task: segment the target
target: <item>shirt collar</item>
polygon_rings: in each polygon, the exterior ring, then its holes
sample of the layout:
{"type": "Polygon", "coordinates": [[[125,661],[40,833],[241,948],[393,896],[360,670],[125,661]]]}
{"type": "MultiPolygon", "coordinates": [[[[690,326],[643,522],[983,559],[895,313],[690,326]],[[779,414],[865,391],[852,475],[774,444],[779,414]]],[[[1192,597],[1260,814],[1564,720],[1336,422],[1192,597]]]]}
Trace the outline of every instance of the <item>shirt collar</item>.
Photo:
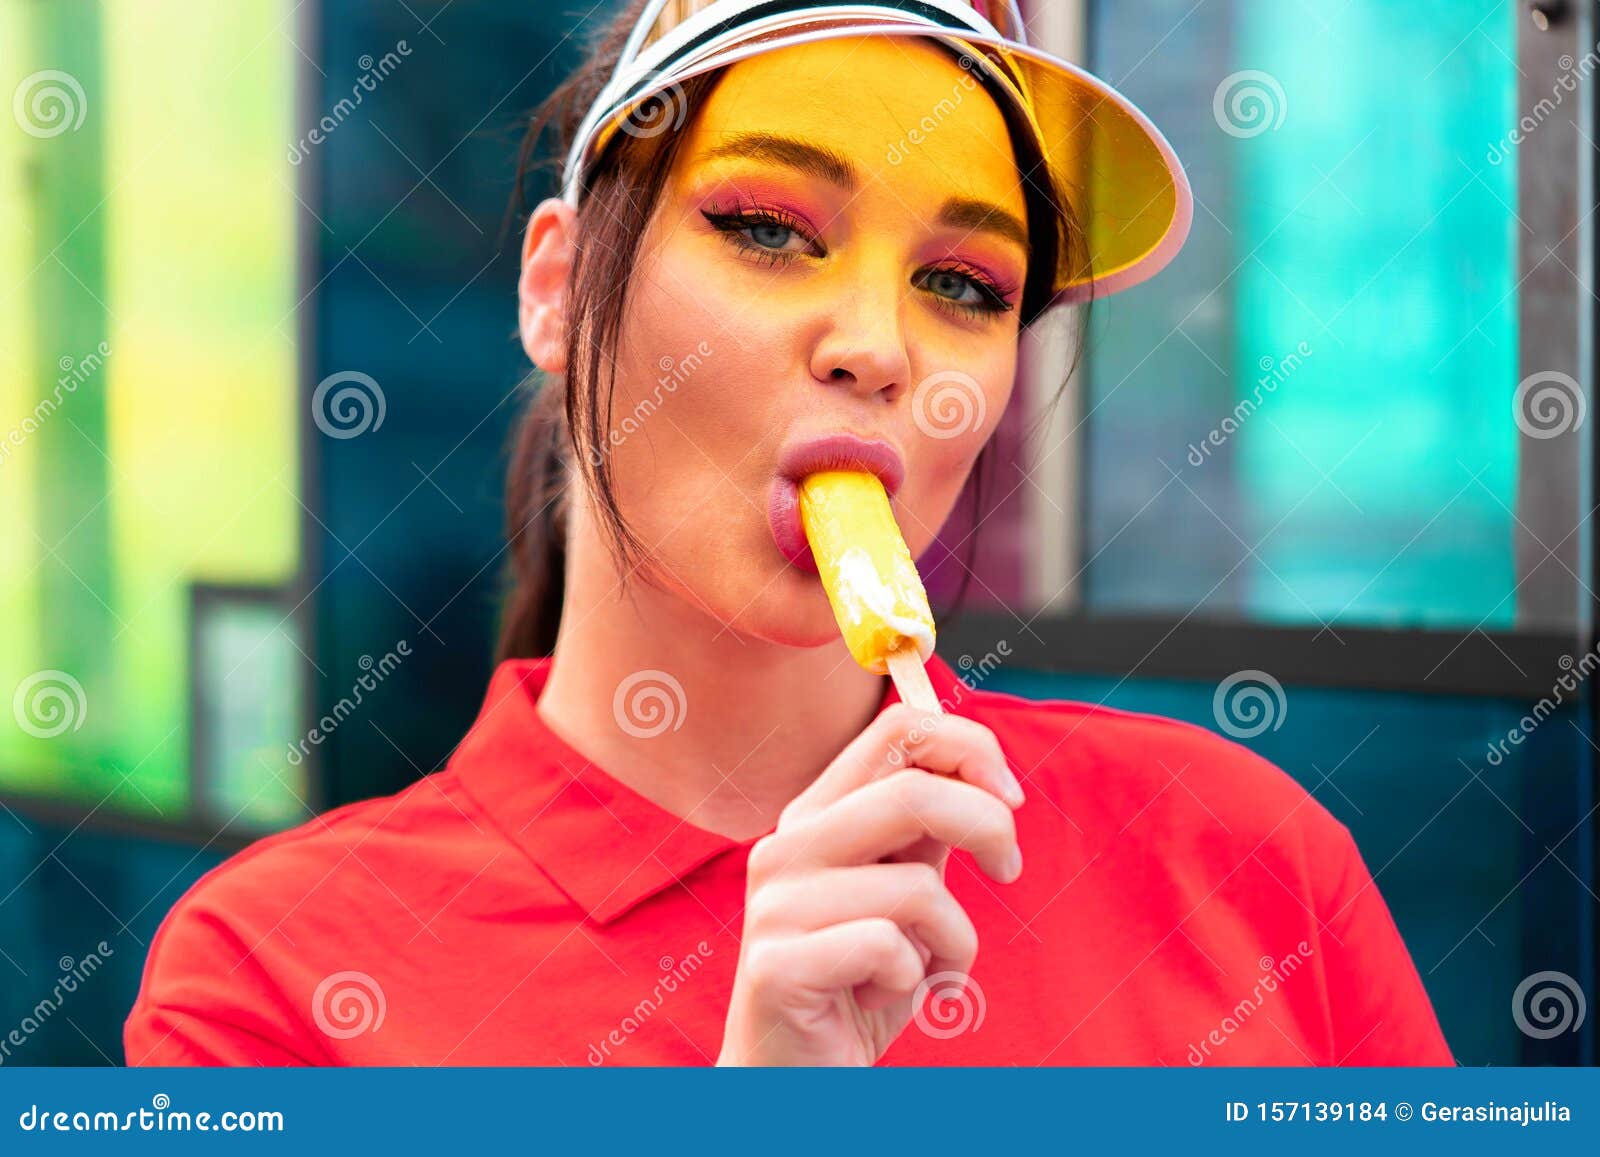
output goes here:
{"type": "MultiPolygon", "coordinates": [[[[495,669],[478,716],[451,759],[451,770],[501,833],[529,857],[595,921],[606,924],[726,850],[750,846],[756,839],[737,841],[693,825],[647,799],[582,756],[544,723],[534,706],[549,676],[551,658],[505,660],[495,669]]],[[[954,672],[936,654],[926,666],[936,694],[951,709],[964,697],[954,672]]],[[[879,711],[900,699],[892,682],[888,680],[879,711]]]]}

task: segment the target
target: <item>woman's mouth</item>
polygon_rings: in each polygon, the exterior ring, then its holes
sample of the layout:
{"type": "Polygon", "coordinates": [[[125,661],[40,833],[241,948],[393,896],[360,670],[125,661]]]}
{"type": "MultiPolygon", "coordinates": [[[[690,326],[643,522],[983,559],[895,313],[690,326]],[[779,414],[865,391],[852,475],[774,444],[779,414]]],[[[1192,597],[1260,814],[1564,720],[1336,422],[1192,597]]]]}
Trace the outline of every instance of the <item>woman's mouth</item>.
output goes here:
{"type": "Polygon", "coordinates": [[[845,434],[838,434],[795,443],[781,452],[777,474],[769,493],[768,514],[772,537],[780,552],[791,564],[808,573],[817,574],[817,567],[805,534],[799,510],[798,484],[808,475],[822,470],[860,470],[878,476],[891,500],[904,480],[904,466],[899,453],[888,442],[845,434]]]}

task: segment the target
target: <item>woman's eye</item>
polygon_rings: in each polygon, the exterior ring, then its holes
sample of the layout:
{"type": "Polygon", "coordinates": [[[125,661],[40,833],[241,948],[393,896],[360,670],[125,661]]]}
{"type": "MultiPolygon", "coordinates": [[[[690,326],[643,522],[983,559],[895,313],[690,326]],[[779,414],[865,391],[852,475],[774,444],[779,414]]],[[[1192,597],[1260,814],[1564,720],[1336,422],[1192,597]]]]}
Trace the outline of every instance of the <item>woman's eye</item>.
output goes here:
{"type": "Polygon", "coordinates": [[[953,305],[974,313],[997,313],[1009,311],[1012,307],[997,290],[978,278],[953,270],[932,270],[921,279],[924,286],[953,305]]]}
{"type": "Polygon", "coordinates": [[[802,255],[811,247],[797,225],[769,213],[727,213],[707,211],[702,214],[730,243],[757,256],[772,260],[783,260],[802,255]]]}
{"type": "Polygon", "coordinates": [[[775,249],[784,249],[788,240],[796,236],[793,230],[781,224],[761,222],[748,227],[745,231],[752,241],[764,247],[775,249]]]}

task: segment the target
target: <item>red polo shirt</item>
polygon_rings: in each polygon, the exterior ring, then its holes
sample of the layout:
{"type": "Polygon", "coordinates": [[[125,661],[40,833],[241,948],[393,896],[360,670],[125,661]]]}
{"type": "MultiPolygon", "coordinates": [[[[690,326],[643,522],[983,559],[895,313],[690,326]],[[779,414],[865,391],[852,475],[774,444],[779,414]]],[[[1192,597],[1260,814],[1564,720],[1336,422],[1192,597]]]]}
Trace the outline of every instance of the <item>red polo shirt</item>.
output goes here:
{"type": "MultiPolygon", "coordinates": [[[[535,707],[550,661],[512,660],[497,668],[478,718],[445,769],[392,796],[349,805],[255,844],[205,876],[175,905],[152,944],[140,994],[124,1028],[127,1059],[134,1064],[710,1064],[717,1058],[738,952],[749,841],[735,841],[687,824],[592,765],[542,723],[535,707]]],[[[975,922],[981,943],[968,990],[959,1000],[935,991],[882,1061],[900,1065],[1453,1064],[1417,971],[1348,831],[1286,774],[1241,746],[1187,723],[1071,701],[1036,701],[970,688],[938,658],[929,672],[943,701],[994,730],[1029,795],[1016,817],[1026,868],[1018,881],[1003,886],[982,875],[964,851],[951,854],[947,883],[975,922]]]]}

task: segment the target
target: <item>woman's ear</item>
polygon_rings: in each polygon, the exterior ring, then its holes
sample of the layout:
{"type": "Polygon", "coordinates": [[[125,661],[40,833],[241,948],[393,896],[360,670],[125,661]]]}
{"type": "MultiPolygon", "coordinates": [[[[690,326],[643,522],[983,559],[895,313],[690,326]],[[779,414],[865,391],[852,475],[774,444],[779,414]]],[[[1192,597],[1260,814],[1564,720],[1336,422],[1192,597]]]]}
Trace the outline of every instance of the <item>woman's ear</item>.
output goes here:
{"type": "Polygon", "coordinates": [[[564,200],[550,197],[539,204],[530,217],[525,234],[518,285],[520,334],[525,351],[536,366],[549,374],[566,373],[566,316],[568,283],[575,251],[576,213],[564,200]]]}

